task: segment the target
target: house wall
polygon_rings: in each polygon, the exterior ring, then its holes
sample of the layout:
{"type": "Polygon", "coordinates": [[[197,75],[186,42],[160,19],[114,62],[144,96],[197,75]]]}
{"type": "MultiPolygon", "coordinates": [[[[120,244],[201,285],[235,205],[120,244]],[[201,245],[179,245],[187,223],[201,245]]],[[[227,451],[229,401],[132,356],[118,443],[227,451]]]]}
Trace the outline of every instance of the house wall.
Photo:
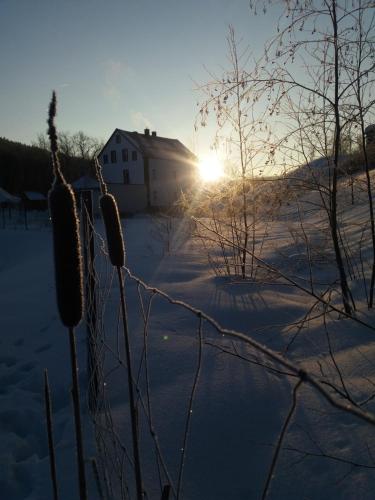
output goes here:
{"type": "Polygon", "coordinates": [[[103,176],[106,183],[124,183],[124,176],[123,171],[128,168],[129,174],[129,178],[130,184],[144,184],[144,176],[143,159],[141,153],[134,144],[127,139],[123,134],[119,133],[121,143],[116,143],[116,132],[112,137],[99,156],[99,161],[102,166],[103,176]],[[128,149],[128,161],[124,161],[122,158],[122,149],[128,149]],[[111,151],[116,151],[116,162],[112,163],[111,160],[111,151]],[[137,160],[132,160],[132,151],[137,151],[137,160]],[[104,155],[108,155],[108,163],[104,163],[104,155]]]}
{"type": "Polygon", "coordinates": [[[192,188],[195,178],[195,170],[193,164],[181,161],[160,159],[149,159],[149,166],[150,190],[150,202],[152,207],[164,207],[172,204],[180,197],[181,191],[186,191],[192,188]]]}
{"type": "Polygon", "coordinates": [[[144,158],[139,148],[125,132],[115,131],[98,157],[102,166],[103,176],[109,190],[116,198],[121,213],[133,213],[144,210],[150,206],[154,208],[171,206],[180,196],[181,190],[186,191],[191,188],[195,180],[195,169],[193,164],[185,160],[180,160],[176,154],[174,159],[164,159],[144,158]],[[122,153],[124,149],[128,149],[128,161],[123,160],[122,153]],[[116,160],[111,162],[111,151],[116,151],[116,160]],[[132,151],[137,151],[137,160],[132,160],[132,151]],[[124,169],[128,170],[129,178],[124,179],[124,169]],[[148,204],[148,191],[147,180],[149,184],[149,196],[150,204],[148,204]],[[103,162],[106,154],[108,159],[107,163],[103,162]],[[119,141],[115,140],[118,135],[119,141]]]}
{"type": "Polygon", "coordinates": [[[109,191],[116,199],[118,207],[120,213],[133,213],[143,211],[147,208],[147,198],[146,185],[142,184],[135,185],[127,184],[108,184],[107,186],[109,191]]]}

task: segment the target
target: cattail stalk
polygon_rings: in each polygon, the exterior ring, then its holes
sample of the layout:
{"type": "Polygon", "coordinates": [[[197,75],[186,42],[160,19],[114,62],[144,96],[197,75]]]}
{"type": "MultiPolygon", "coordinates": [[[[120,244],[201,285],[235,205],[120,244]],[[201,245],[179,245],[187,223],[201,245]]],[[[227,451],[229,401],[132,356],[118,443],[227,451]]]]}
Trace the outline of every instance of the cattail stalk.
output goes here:
{"type": "Polygon", "coordinates": [[[72,379],[72,392],[74,412],[80,500],[87,500],[87,496],[81,418],[79,395],[78,372],[78,367],[75,340],[74,327],[81,321],[83,314],[83,280],[79,222],[77,214],[75,197],[72,188],[66,181],[62,173],[58,157],[57,131],[54,122],[56,114],[56,95],[54,91],[49,108],[48,123],[48,134],[50,139],[52,164],[54,173],[54,182],[49,194],[49,206],[52,224],[57,300],[58,309],[62,323],[68,328],[69,333],[72,379]]]}
{"type": "Polygon", "coordinates": [[[97,487],[100,500],[105,500],[105,499],[99,475],[98,467],[95,458],[92,458],[91,461],[93,472],[93,473],[97,487]]]}
{"type": "Polygon", "coordinates": [[[74,415],[76,439],[76,444],[78,467],[78,480],[79,484],[80,500],[87,500],[88,496],[87,495],[86,478],[85,469],[82,426],[81,421],[80,402],[78,376],[78,368],[74,328],[69,328],[70,354],[71,360],[72,386],[72,395],[74,411],[74,415]]]}
{"type": "Polygon", "coordinates": [[[128,386],[132,433],[133,453],[134,460],[137,500],[142,500],[144,496],[142,480],[140,453],[138,437],[137,412],[135,401],[133,382],[132,359],[129,335],[126,303],[124,287],[124,281],[121,268],[125,265],[125,250],[120,218],[116,201],[114,197],[107,192],[107,188],[103,178],[100,163],[96,160],[95,164],[97,177],[101,187],[102,195],[100,199],[100,205],[106,232],[107,244],[109,257],[112,265],[116,267],[118,276],[122,317],[124,340],[126,356],[128,386]]]}
{"type": "Polygon", "coordinates": [[[57,476],[56,469],[55,450],[53,434],[52,413],[52,407],[47,368],[44,373],[44,389],[45,409],[49,451],[50,469],[53,491],[53,499],[58,500],[58,493],[57,476]]]}
{"type": "Polygon", "coordinates": [[[124,287],[124,282],[121,268],[117,267],[120,292],[123,327],[126,356],[127,366],[127,372],[129,396],[129,400],[131,416],[133,450],[135,470],[135,474],[137,494],[137,500],[141,500],[144,498],[143,491],[141,468],[139,444],[138,439],[137,411],[135,403],[132,372],[131,359],[132,359],[129,338],[127,315],[124,287]]]}

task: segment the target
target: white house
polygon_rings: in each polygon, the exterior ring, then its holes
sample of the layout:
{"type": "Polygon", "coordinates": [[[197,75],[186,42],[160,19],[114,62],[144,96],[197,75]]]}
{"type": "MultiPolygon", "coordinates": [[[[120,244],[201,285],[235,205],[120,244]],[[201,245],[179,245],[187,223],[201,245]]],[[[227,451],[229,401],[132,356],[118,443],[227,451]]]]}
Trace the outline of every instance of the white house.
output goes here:
{"type": "Polygon", "coordinates": [[[145,129],[143,134],[116,129],[98,155],[103,172],[103,176],[110,192],[116,197],[120,212],[125,213],[132,213],[148,209],[167,208],[175,202],[183,191],[191,190],[196,178],[196,169],[197,159],[180,141],[157,136],[156,132],[150,133],[150,129],[145,129]]]}

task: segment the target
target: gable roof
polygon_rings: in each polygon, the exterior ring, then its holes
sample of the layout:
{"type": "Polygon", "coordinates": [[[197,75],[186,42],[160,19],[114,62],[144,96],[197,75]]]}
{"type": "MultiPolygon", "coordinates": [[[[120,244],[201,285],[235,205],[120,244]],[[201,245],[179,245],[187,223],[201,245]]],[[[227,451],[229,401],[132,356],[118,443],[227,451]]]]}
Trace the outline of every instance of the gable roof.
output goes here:
{"type": "Polygon", "coordinates": [[[24,191],[24,196],[30,201],[45,201],[47,200],[46,196],[39,192],[31,191],[24,191]]]}
{"type": "Polygon", "coordinates": [[[119,133],[124,136],[140,150],[143,155],[149,158],[182,161],[188,161],[193,162],[197,161],[196,156],[177,139],[172,139],[149,134],[148,135],[135,132],[131,132],[120,129],[115,129],[111,136],[99,154],[101,154],[108,144],[114,134],[119,133]]]}
{"type": "Polygon", "coordinates": [[[100,190],[100,188],[98,180],[86,174],[73,182],[71,184],[74,190],[78,191],[83,190],[100,190]]]}
{"type": "Polygon", "coordinates": [[[0,189],[0,203],[18,203],[22,200],[19,197],[15,196],[12,195],[5,190],[1,188],[0,189]]]}

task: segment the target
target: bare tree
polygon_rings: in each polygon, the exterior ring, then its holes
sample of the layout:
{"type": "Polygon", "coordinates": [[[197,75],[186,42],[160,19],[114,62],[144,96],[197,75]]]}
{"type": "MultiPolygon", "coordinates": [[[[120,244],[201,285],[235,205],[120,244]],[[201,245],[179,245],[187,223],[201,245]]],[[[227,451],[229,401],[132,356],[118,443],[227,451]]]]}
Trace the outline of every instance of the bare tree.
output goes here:
{"type": "MultiPolygon", "coordinates": [[[[351,315],[356,306],[349,284],[346,262],[346,250],[338,213],[339,200],[338,194],[341,171],[343,134],[357,119],[364,125],[364,119],[372,104],[367,82],[371,82],[374,74],[374,55],[373,2],[366,0],[351,2],[347,0],[325,0],[318,2],[314,0],[265,1],[261,0],[251,5],[254,14],[260,10],[267,11],[268,5],[277,4],[281,6],[281,13],[277,28],[277,33],[265,46],[264,56],[247,71],[242,70],[237,78],[224,78],[210,87],[211,93],[201,109],[201,116],[206,117],[210,106],[220,113],[225,107],[229,87],[231,94],[243,96],[249,104],[248,109],[258,109],[262,106],[267,112],[257,124],[259,133],[262,128],[264,148],[268,150],[267,162],[277,167],[295,167],[306,162],[307,151],[312,158],[324,157],[328,174],[327,190],[321,192],[327,214],[344,310],[351,315]]],[[[374,265],[370,288],[374,289],[375,271],[374,265]]],[[[241,109],[240,125],[244,116],[241,109]]]]}
{"type": "Polygon", "coordinates": [[[75,155],[87,159],[91,159],[95,158],[103,146],[104,142],[94,138],[87,135],[82,131],[79,131],[71,136],[71,140],[74,146],[75,151],[75,155]]]}
{"type": "MultiPolygon", "coordinates": [[[[58,133],[58,138],[59,150],[63,155],[91,160],[95,158],[103,146],[105,141],[87,135],[83,131],[79,131],[73,134],[69,132],[63,131],[58,133]]],[[[37,139],[33,144],[44,149],[49,149],[47,135],[42,133],[37,135],[37,139]]]]}
{"type": "Polygon", "coordinates": [[[371,116],[371,112],[375,101],[371,95],[371,88],[374,83],[374,79],[375,59],[374,55],[375,45],[375,37],[374,33],[375,23],[375,13],[373,9],[372,14],[362,7],[367,3],[362,0],[358,0],[358,8],[350,14],[354,22],[355,32],[353,43],[346,51],[346,55],[344,69],[353,94],[352,102],[348,106],[348,111],[346,120],[348,124],[360,129],[360,134],[361,152],[363,156],[363,163],[365,168],[370,222],[371,237],[373,254],[372,261],[372,267],[370,280],[368,304],[369,308],[373,308],[374,296],[375,274],[375,227],[374,210],[372,198],[372,190],[369,159],[366,146],[365,131],[366,126],[365,121],[368,116],[371,116]],[[368,16],[365,21],[364,15],[368,16]]]}
{"type": "Polygon", "coordinates": [[[218,128],[215,140],[215,147],[225,147],[232,170],[230,178],[206,192],[205,202],[217,232],[223,231],[229,234],[237,250],[233,247],[228,250],[224,244],[220,242],[223,263],[229,275],[232,269],[243,278],[254,278],[257,266],[253,256],[257,249],[257,232],[259,220],[259,194],[255,186],[256,171],[260,164],[261,144],[257,138],[257,127],[261,122],[261,117],[255,118],[254,104],[250,100],[249,95],[250,91],[244,83],[247,75],[246,68],[250,55],[249,50],[236,41],[234,29],[230,27],[227,39],[229,67],[220,76],[210,73],[211,81],[198,88],[204,97],[200,108],[199,119],[200,124],[205,126],[209,113],[213,111],[218,128]],[[251,250],[249,259],[248,249],[251,250]]]}

